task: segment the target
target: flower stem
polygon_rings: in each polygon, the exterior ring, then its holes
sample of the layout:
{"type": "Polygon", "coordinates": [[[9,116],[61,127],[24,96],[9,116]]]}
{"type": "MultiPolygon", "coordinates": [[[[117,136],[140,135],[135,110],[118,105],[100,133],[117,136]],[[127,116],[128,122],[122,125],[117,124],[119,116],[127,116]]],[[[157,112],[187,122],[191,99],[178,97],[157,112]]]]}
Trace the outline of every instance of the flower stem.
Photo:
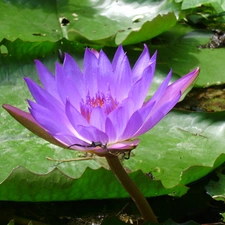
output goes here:
{"type": "Polygon", "coordinates": [[[123,186],[125,189],[129,194],[135,203],[143,217],[145,221],[149,221],[151,222],[158,223],[157,219],[151,208],[146,199],[139,189],[136,185],[128,175],[121,164],[121,163],[118,157],[113,155],[109,155],[105,157],[112,171],[123,186]]]}

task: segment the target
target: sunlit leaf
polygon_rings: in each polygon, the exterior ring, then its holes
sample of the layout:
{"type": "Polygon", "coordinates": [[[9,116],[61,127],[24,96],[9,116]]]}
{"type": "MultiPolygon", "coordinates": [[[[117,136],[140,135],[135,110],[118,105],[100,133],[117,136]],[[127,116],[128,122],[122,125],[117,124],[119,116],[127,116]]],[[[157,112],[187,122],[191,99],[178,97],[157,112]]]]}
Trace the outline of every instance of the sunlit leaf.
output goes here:
{"type": "Polygon", "coordinates": [[[222,141],[225,134],[225,113],[213,113],[209,114],[205,113],[188,113],[175,111],[168,114],[154,129],[143,135],[140,146],[134,152],[135,156],[126,162],[126,165],[133,170],[140,168],[146,173],[151,172],[154,178],[161,180],[165,187],[172,187],[180,183],[187,184],[199,179],[223,163],[225,159],[224,149],[225,143],[222,141]]]}
{"type": "Polygon", "coordinates": [[[79,0],[59,1],[52,0],[48,1],[43,0],[37,1],[29,1],[25,0],[19,1],[10,1],[0,1],[0,7],[4,13],[0,14],[0,21],[5,21],[0,24],[1,35],[0,33],[0,40],[6,39],[14,42],[18,38],[24,41],[38,42],[47,41],[56,42],[63,38],[73,41],[77,41],[86,44],[92,44],[96,43],[102,45],[114,46],[122,43],[126,44],[137,43],[151,38],[169,29],[176,23],[180,10],[180,4],[171,1],[161,0],[156,2],[152,0],[147,0],[139,2],[135,1],[118,1],[108,0],[103,2],[99,1],[86,0],[80,1],[79,0]]]}
{"type": "Polygon", "coordinates": [[[221,1],[219,0],[183,0],[182,5],[182,10],[188,9],[191,8],[195,8],[200,6],[204,4],[217,3],[221,5],[221,1]]]}
{"type": "Polygon", "coordinates": [[[171,67],[174,73],[180,76],[182,76],[189,71],[197,67],[200,67],[200,75],[196,81],[196,85],[200,87],[204,87],[212,85],[222,84],[225,83],[225,78],[224,74],[225,68],[224,60],[225,54],[224,48],[215,48],[211,49],[207,48],[200,48],[200,45],[204,45],[210,42],[213,33],[208,31],[196,30],[190,30],[190,27],[178,24],[178,25],[162,35],[156,38],[149,47],[151,49],[158,49],[158,70],[165,74],[171,67]]]}

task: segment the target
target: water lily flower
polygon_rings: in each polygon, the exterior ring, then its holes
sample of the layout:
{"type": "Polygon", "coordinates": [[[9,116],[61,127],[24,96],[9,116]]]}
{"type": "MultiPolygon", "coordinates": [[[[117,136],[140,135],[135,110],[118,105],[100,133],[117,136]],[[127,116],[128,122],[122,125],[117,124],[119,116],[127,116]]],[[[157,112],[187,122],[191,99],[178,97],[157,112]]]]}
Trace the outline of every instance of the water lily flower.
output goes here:
{"type": "Polygon", "coordinates": [[[196,78],[199,72],[199,68],[196,69],[169,85],[172,72],[170,71],[168,75],[151,98],[146,101],[147,94],[153,80],[156,63],[156,52],[151,58],[146,44],[143,51],[132,69],[122,46],[119,46],[111,63],[104,51],[97,52],[87,48],[84,55],[83,70],[81,70],[70,54],[66,54],[63,65],[56,63],[55,76],[38,60],[35,61],[37,69],[42,85],[42,87],[29,78],[25,78],[28,87],[35,101],[28,100],[29,106],[29,113],[12,106],[6,104],[2,106],[17,120],[24,126],[34,133],[48,141],[58,146],[71,149],[91,152],[103,156],[109,152],[131,150],[135,148],[139,142],[138,137],[152,128],[170,111],[179,100],[184,91],[189,87],[196,78]]]}

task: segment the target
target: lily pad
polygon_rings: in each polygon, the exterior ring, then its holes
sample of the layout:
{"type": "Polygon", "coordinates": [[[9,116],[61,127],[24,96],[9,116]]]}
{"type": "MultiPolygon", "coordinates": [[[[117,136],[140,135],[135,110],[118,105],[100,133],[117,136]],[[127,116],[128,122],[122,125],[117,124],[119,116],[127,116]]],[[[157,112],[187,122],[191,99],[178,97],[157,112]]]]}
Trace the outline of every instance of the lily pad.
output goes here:
{"type": "Polygon", "coordinates": [[[193,8],[196,8],[204,4],[209,5],[207,4],[212,4],[215,8],[216,9],[220,9],[220,12],[222,7],[223,9],[224,7],[224,3],[220,3],[222,2],[219,0],[183,0],[182,3],[182,10],[193,8]],[[220,5],[220,8],[219,7],[220,5]]]}
{"type": "Polygon", "coordinates": [[[146,173],[151,172],[155,180],[161,180],[163,185],[167,188],[173,187],[179,184],[188,184],[201,178],[223,163],[225,159],[223,138],[225,134],[225,113],[190,113],[179,111],[174,111],[169,113],[166,117],[149,132],[142,136],[139,148],[134,151],[135,156],[130,160],[126,161],[126,165],[133,171],[137,168],[141,168],[146,173]]]}
{"type": "Polygon", "coordinates": [[[197,79],[196,86],[201,87],[205,87],[213,85],[224,84],[225,82],[225,66],[224,61],[225,53],[224,48],[209,49],[205,48],[203,49],[198,46],[203,45],[209,42],[213,34],[213,33],[208,31],[202,30],[190,30],[189,26],[178,24],[173,28],[169,31],[164,33],[152,41],[152,43],[149,48],[153,50],[158,50],[158,70],[164,73],[171,68],[173,69],[174,73],[180,76],[197,67],[200,67],[201,72],[199,78],[197,79]]]}
{"type": "Polygon", "coordinates": [[[5,21],[0,24],[1,33],[0,40],[6,39],[14,42],[18,38],[24,41],[37,42],[47,41],[56,42],[63,38],[88,44],[96,43],[102,45],[114,46],[122,43],[127,44],[136,43],[147,40],[167,30],[176,24],[178,16],[180,12],[180,4],[170,1],[163,0],[157,1],[151,0],[147,0],[139,2],[131,1],[114,1],[108,0],[103,2],[87,0],[81,1],[77,0],[61,1],[48,1],[42,0],[38,1],[0,1],[0,7],[4,13],[0,14],[0,21],[5,21]]]}

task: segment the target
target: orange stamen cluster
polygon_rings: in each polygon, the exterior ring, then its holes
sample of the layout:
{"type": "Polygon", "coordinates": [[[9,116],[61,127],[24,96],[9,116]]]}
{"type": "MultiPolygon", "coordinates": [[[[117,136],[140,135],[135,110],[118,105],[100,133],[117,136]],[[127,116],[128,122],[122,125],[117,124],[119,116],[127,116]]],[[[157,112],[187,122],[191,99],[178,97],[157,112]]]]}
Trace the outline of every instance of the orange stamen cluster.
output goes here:
{"type": "Polygon", "coordinates": [[[97,92],[95,96],[96,97],[91,97],[89,93],[88,94],[86,97],[86,101],[82,100],[80,110],[81,110],[81,114],[86,118],[88,122],[90,122],[91,114],[94,108],[95,108],[99,107],[103,109],[104,113],[108,114],[118,106],[118,104],[116,100],[112,98],[112,97],[109,91],[107,94],[97,92]]]}

